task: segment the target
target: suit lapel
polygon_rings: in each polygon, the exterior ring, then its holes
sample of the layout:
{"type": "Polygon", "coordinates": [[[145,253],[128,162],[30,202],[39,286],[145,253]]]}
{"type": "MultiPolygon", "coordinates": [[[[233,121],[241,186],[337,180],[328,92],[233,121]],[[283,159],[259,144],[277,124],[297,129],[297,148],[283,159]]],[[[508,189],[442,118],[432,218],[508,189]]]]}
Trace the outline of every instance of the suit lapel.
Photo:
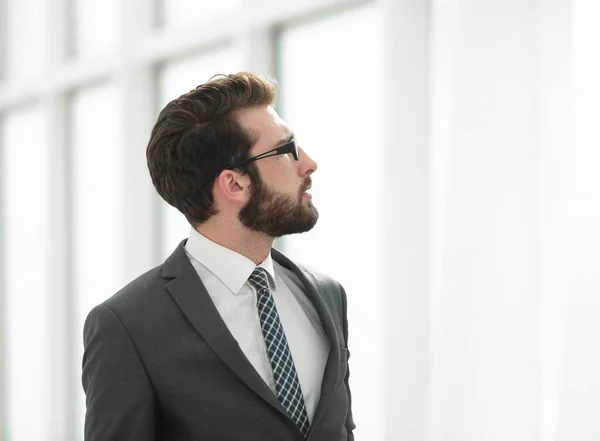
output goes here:
{"type": "Polygon", "coordinates": [[[207,344],[214,352],[247,386],[279,412],[289,418],[285,409],[245,356],[224,322],[187,256],[183,247],[185,240],[166,261],[163,267],[163,277],[168,280],[165,285],[167,290],[182,312],[207,344]]]}
{"type": "MultiPolygon", "coordinates": [[[[223,321],[207,291],[185,253],[184,240],[163,265],[163,276],[166,289],[187,319],[215,354],[251,389],[265,401],[291,421],[285,409],[248,360],[223,321]]],[[[331,345],[330,353],[326,364],[321,391],[321,396],[311,426],[310,433],[320,422],[331,402],[334,393],[341,379],[339,374],[340,362],[339,336],[335,325],[334,316],[324,297],[328,296],[329,287],[315,278],[311,273],[295,264],[277,250],[273,248],[272,255],[276,261],[294,272],[304,286],[306,294],[314,305],[331,345]]]]}
{"type": "Polygon", "coordinates": [[[329,288],[325,284],[320,282],[307,270],[298,266],[277,250],[273,248],[272,256],[277,262],[291,270],[300,280],[304,286],[306,294],[314,305],[331,345],[331,350],[326,364],[321,391],[321,396],[314,416],[312,420],[311,431],[318,425],[325,413],[332,400],[333,395],[341,379],[339,374],[340,370],[340,354],[339,337],[335,325],[333,313],[324,298],[328,294],[329,288]]]}

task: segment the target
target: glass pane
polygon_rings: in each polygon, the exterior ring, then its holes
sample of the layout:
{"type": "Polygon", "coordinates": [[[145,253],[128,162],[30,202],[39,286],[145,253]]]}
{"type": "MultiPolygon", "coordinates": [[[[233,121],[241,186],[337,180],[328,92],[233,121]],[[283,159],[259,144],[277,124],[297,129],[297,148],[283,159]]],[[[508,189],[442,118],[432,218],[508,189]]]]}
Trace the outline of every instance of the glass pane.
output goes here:
{"type": "Polygon", "coordinates": [[[47,256],[49,238],[45,223],[48,217],[47,172],[48,159],[46,125],[43,112],[37,107],[11,112],[3,123],[3,135],[0,141],[3,151],[3,163],[1,177],[3,199],[3,234],[6,246],[5,266],[6,296],[3,302],[7,309],[1,313],[7,324],[8,350],[6,359],[8,395],[8,436],[10,441],[45,441],[49,415],[48,405],[50,401],[48,384],[47,367],[49,361],[48,342],[44,338],[49,325],[47,313],[49,309],[49,272],[47,256]]]}
{"type": "Polygon", "coordinates": [[[101,1],[87,0],[75,0],[74,8],[75,14],[74,18],[75,30],[75,51],[78,56],[83,58],[100,53],[109,51],[115,49],[121,37],[121,2],[118,0],[105,0],[101,1]]]}
{"type": "MultiPolygon", "coordinates": [[[[167,62],[159,71],[158,80],[159,94],[159,111],[171,100],[193,89],[197,86],[207,81],[216,74],[227,74],[241,71],[242,59],[240,51],[233,47],[210,53],[199,53],[193,57],[167,62]]],[[[163,257],[167,257],[183,239],[187,238],[190,226],[185,217],[177,210],[161,200],[162,232],[161,248],[163,257]]]]}
{"type": "Polygon", "coordinates": [[[383,286],[383,176],[382,116],[383,95],[381,74],[383,65],[380,15],[374,5],[282,30],[279,38],[281,114],[294,130],[302,147],[319,165],[313,176],[312,198],[320,213],[320,220],[312,232],[285,238],[285,251],[293,258],[324,271],[339,280],[346,289],[349,300],[350,349],[353,354],[351,364],[351,385],[353,393],[353,410],[360,425],[357,430],[358,438],[374,440],[383,439],[381,418],[383,414],[382,393],[383,350],[382,346],[383,286]]]}
{"type": "MultiPolygon", "coordinates": [[[[74,337],[77,372],[81,372],[82,346],[82,331],[85,318],[91,309],[115,293],[126,283],[122,273],[121,250],[126,246],[122,225],[122,188],[126,185],[123,179],[123,151],[121,143],[121,133],[119,107],[119,94],[117,88],[107,83],[80,91],[71,102],[72,127],[71,138],[73,142],[72,151],[74,234],[74,283],[76,299],[76,331],[74,337]]],[[[81,412],[79,424],[83,422],[84,401],[79,378],[75,378],[79,395],[81,412]]]]}
{"type": "Polygon", "coordinates": [[[6,24],[6,30],[0,29],[0,37],[6,38],[7,50],[5,60],[0,60],[6,62],[4,67],[0,65],[2,75],[20,80],[26,77],[33,77],[42,70],[44,62],[46,27],[48,11],[48,0],[8,0],[4,6],[0,5],[0,14],[6,8],[7,18],[0,17],[0,25],[6,24]]]}
{"type": "Polygon", "coordinates": [[[162,0],[163,12],[164,16],[162,21],[167,27],[183,26],[191,24],[195,22],[204,22],[236,9],[240,4],[242,0],[222,0],[218,1],[210,0],[162,0]]]}

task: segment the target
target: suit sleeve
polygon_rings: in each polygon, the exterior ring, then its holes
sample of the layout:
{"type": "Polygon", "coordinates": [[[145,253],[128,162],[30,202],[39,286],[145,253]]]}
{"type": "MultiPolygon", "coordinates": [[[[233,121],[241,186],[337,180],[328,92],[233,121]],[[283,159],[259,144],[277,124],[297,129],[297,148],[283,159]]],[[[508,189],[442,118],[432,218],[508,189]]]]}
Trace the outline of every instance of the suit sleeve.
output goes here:
{"type": "MultiPolygon", "coordinates": [[[[349,408],[348,413],[345,424],[347,432],[347,437],[348,441],[354,441],[354,436],[353,431],[356,427],[353,420],[352,411],[352,404],[351,393],[350,389],[349,382],[350,369],[348,369],[345,379],[346,390],[348,391],[348,396],[349,408]]],[[[344,337],[346,345],[346,348],[348,348],[348,332],[347,309],[347,303],[346,294],[344,288],[340,286],[343,308],[343,325],[344,337]]]]}
{"type": "Polygon", "coordinates": [[[107,306],[99,305],[90,312],[84,326],[84,352],[82,368],[82,384],[86,396],[85,441],[153,441],[155,437],[155,396],[147,374],[129,334],[116,314],[107,306]]]}

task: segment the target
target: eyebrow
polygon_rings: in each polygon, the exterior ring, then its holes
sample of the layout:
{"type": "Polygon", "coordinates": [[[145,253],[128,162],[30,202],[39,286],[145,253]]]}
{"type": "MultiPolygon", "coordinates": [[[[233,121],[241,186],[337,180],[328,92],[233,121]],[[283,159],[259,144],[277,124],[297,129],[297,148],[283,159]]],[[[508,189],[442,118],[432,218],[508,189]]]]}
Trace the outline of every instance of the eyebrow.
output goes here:
{"type": "Polygon", "coordinates": [[[290,134],[279,140],[275,146],[275,148],[279,147],[289,142],[296,137],[293,131],[291,131],[290,134]]]}

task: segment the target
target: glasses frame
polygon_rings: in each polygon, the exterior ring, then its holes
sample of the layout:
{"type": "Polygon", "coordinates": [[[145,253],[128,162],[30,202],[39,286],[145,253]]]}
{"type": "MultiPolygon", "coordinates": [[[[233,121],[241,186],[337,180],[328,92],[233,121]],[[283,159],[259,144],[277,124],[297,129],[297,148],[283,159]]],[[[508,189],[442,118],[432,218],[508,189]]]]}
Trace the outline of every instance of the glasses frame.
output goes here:
{"type": "Polygon", "coordinates": [[[236,164],[231,164],[221,168],[210,177],[206,182],[207,183],[213,180],[219,176],[224,170],[234,170],[240,167],[264,158],[285,154],[291,153],[296,161],[300,160],[299,159],[299,154],[298,147],[294,137],[291,140],[282,145],[278,147],[268,151],[242,161],[236,164]]]}

